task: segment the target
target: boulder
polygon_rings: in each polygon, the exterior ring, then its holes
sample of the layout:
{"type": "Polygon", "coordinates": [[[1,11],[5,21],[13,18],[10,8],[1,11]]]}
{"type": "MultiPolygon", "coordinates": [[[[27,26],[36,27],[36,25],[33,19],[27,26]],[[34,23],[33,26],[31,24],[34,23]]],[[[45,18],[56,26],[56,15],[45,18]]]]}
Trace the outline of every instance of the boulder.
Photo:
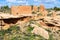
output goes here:
{"type": "MultiPolygon", "coordinates": [[[[33,28],[32,33],[37,34],[35,35],[39,35],[45,38],[45,39],[49,39],[49,35],[47,31],[41,27],[34,27],[34,30],[33,28]]],[[[36,25],[35,24],[35,26],[36,26],[36,25]]]]}

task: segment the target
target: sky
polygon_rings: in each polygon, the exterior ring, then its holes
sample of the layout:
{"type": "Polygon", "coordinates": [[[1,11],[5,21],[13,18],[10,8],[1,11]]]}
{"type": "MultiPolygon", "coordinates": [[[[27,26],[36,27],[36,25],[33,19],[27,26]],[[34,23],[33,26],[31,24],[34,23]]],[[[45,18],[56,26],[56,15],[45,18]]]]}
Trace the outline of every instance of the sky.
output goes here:
{"type": "Polygon", "coordinates": [[[16,6],[21,5],[33,5],[40,6],[42,4],[47,8],[52,8],[56,6],[56,7],[60,7],[60,0],[0,0],[0,6],[4,6],[8,5],[10,7],[13,5],[18,5],[16,6]]]}

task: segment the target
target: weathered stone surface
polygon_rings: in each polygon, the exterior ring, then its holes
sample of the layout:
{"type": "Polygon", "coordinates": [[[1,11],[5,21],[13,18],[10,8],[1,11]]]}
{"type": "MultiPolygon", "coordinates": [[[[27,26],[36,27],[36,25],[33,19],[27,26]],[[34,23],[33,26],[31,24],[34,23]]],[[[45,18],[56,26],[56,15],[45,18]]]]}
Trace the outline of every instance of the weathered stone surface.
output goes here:
{"type": "Polygon", "coordinates": [[[41,4],[39,10],[40,11],[44,11],[45,9],[44,5],[41,4]]]}
{"type": "Polygon", "coordinates": [[[45,38],[45,39],[49,39],[49,35],[47,31],[44,29],[40,27],[35,27],[32,32],[33,33],[37,35],[39,35],[45,38]]]}
{"type": "Polygon", "coordinates": [[[26,14],[16,15],[4,14],[0,14],[0,19],[5,19],[16,18],[20,18],[26,16],[24,17],[29,16],[29,17],[32,16],[32,14],[28,14],[30,15],[26,14]]]}
{"type": "Polygon", "coordinates": [[[34,12],[38,11],[38,7],[37,6],[33,6],[33,10],[34,12]]]}
{"type": "Polygon", "coordinates": [[[34,28],[31,32],[37,35],[39,35],[47,39],[49,39],[49,35],[47,31],[41,27],[38,26],[34,24],[31,24],[32,28],[33,26],[34,28]]]}
{"type": "Polygon", "coordinates": [[[13,6],[12,5],[11,10],[12,15],[16,15],[27,14],[28,15],[32,13],[31,6],[13,6]]]}
{"type": "Polygon", "coordinates": [[[22,32],[24,31],[24,27],[27,26],[27,22],[31,21],[30,20],[30,18],[28,17],[26,18],[22,19],[24,20],[20,20],[15,24],[18,24],[18,27],[19,25],[22,32]]]}
{"type": "Polygon", "coordinates": [[[40,7],[39,11],[42,15],[43,16],[47,16],[48,12],[45,8],[44,5],[40,5],[40,7]]]}
{"type": "Polygon", "coordinates": [[[7,24],[4,24],[6,25],[1,28],[4,30],[6,30],[11,27],[7,24]]]}
{"type": "Polygon", "coordinates": [[[54,11],[52,11],[52,17],[56,17],[56,12],[54,11]]]}
{"type": "Polygon", "coordinates": [[[56,18],[52,19],[54,18],[44,18],[44,23],[51,24],[56,26],[60,26],[60,20],[59,22],[60,19],[56,18]]]}

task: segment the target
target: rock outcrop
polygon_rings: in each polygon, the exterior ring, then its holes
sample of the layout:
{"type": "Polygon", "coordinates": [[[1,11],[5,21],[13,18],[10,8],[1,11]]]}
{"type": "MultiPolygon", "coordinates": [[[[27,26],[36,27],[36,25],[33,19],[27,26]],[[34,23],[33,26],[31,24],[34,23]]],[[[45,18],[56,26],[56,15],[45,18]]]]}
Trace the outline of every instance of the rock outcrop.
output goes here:
{"type": "Polygon", "coordinates": [[[41,27],[40,27],[36,25],[31,25],[35,28],[32,30],[32,34],[33,32],[34,34],[39,35],[45,38],[45,39],[49,39],[49,35],[47,31],[41,27]]]}

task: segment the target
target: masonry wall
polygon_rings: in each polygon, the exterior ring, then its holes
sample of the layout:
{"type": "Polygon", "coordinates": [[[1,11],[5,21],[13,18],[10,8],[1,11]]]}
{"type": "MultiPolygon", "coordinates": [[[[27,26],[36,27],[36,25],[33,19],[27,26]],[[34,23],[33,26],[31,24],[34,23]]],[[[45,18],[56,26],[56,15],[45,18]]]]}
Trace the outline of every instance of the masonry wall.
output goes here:
{"type": "Polygon", "coordinates": [[[38,7],[37,6],[33,6],[33,9],[32,6],[12,6],[11,9],[11,14],[15,15],[24,14],[31,14],[33,10],[34,11],[36,11],[34,12],[38,11],[38,7]]]}
{"type": "Polygon", "coordinates": [[[18,10],[18,6],[12,6],[11,9],[11,14],[16,15],[17,15],[18,11],[17,8],[18,10]]]}
{"type": "Polygon", "coordinates": [[[38,7],[37,6],[33,6],[33,11],[37,12],[38,11],[38,7]]]}
{"type": "Polygon", "coordinates": [[[40,5],[39,8],[39,12],[41,13],[43,17],[47,16],[48,12],[45,8],[44,5],[40,5]]]}
{"type": "Polygon", "coordinates": [[[31,6],[12,6],[11,9],[11,14],[15,15],[26,14],[31,14],[32,10],[31,11],[31,6]]]}

